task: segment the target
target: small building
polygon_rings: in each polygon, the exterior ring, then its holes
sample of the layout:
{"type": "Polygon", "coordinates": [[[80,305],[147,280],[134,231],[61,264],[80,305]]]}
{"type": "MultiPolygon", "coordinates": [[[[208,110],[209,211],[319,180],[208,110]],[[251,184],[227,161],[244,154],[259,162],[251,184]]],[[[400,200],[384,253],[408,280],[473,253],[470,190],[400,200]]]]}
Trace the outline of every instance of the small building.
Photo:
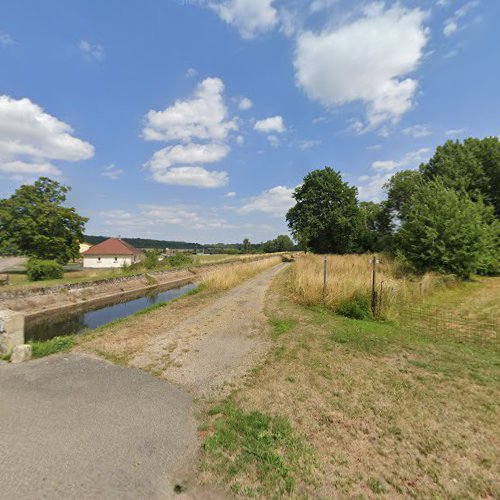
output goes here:
{"type": "Polygon", "coordinates": [[[83,268],[119,268],[129,266],[143,260],[144,256],[143,252],[130,244],[118,238],[110,238],[102,242],[93,246],[83,253],[83,268]]]}

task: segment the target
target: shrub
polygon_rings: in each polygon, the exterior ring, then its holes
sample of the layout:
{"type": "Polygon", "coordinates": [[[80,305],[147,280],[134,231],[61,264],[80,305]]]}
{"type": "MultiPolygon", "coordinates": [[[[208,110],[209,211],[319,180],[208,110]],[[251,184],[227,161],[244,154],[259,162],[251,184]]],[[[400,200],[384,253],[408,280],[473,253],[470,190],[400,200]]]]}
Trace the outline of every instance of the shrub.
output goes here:
{"type": "Polygon", "coordinates": [[[27,272],[28,278],[32,281],[38,281],[52,279],[58,279],[63,277],[63,266],[56,261],[52,261],[33,259],[29,259],[27,266],[27,272]]]}
{"type": "Polygon", "coordinates": [[[150,270],[159,267],[160,263],[159,258],[159,253],[156,251],[147,251],[145,255],[145,257],[144,264],[145,268],[150,270]]]}
{"type": "Polygon", "coordinates": [[[191,264],[195,261],[194,260],[193,256],[188,254],[181,254],[181,253],[167,258],[167,261],[169,265],[173,267],[177,267],[191,264]]]}
{"type": "Polygon", "coordinates": [[[342,302],[336,310],[337,314],[353,319],[364,320],[370,319],[372,316],[370,298],[366,296],[359,295],[354,297],[350,300],[345,302],[342,302]]]}

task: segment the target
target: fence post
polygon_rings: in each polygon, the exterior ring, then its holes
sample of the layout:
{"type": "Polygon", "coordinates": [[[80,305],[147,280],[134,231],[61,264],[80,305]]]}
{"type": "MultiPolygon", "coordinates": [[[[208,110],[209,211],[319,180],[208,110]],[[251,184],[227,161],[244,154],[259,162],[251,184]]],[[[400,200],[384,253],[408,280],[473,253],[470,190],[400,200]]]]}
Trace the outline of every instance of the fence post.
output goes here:
{"type": "Polygon", "coordinates": [[[377,264],[378,262],[376,256],[374,256],[371,262],[373,267],[372,274],[372,304],[371,302],[373,316],[376,317],[377,311],[377,297],[376,282],[377,264]]]}
{"type": "Polygon", "coordinates": [[[326,296],[327,275],[327,257],[325,254],[324,258],[323,275],[323,295],[326,296]]]}

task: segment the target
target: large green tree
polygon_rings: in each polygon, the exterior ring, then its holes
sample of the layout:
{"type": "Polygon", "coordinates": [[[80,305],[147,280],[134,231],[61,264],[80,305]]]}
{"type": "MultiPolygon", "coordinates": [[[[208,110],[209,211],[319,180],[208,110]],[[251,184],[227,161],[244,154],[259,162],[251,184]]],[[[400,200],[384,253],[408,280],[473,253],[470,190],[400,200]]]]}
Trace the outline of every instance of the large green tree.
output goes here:
{"type": "Polygon", "coordinates": [[[79,243],[83,238],[84,226],[88,219],[77,214],[75,209],[64,206],[70,188],[46,177],[41,177],[32,185],[23,185],[9,198],[0,200],[0,237],[12,242],[19,250],[31,257],[49,260],[56,260],[63,264],[79,256],[79,243]]]}
{"type": "Polygon", "coordinates": [[[484,204],[481,198],[474,202],[467,193],[447,187],[441,179],[426,182],[413,196],[411,203],[397,237],[399,248],[418,271],[435,271],[454,274],[466,278],[476,272],[495,272],[499,271],[500,241],[500,223],[494,216],[492,207],[484,204]]]}
{"type": "Polygon", "coordinates": [[[367,202],[361,202],[359,205],[361,217],[361,228],[357,238],[357,250],[363,252],[376,252],[384,250],[391,246],[393,225],[392,218],[386,202],[377,203],[369,201],[367,202]]]}
{"type": "Polygon", "coordinates": [[[287,213],[286,218],[294,239],[298,241],[305,241],[312,250],[319,253],[345,253],[351,251],[355,248],[356,238],[361,226],[361,217],[357,201],[357,189],[342,181],[341,174],[329,167],[310,172],[304,179],[303,184],[296,188],[293,195],[296,203],[287,213]]]}

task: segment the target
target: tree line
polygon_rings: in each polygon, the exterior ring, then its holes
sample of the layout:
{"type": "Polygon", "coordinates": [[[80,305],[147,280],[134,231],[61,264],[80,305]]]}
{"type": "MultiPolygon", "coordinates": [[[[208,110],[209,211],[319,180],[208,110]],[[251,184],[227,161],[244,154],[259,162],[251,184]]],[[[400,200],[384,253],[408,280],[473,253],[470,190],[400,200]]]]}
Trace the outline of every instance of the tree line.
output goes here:
{"type": "Polygon", "coordinates": [[[294,193],[295,205],[288,211],[286,218],[293,236],[303,248],[320,253],[388,252],[404,260],[417,272],[434,271],[454,274],[468,278],[472,273],[493,274],[500,273],[500,142],[497,136],[482,139],[470,138],[462,142],[450,140],[438,147],[431,159],[416,170],[405,170],[395,173],[383,187],[387,198],[379,203],[358,201],[356,188],[343,181],[340,173],[328,167],[310,172],[294,193]]]}

